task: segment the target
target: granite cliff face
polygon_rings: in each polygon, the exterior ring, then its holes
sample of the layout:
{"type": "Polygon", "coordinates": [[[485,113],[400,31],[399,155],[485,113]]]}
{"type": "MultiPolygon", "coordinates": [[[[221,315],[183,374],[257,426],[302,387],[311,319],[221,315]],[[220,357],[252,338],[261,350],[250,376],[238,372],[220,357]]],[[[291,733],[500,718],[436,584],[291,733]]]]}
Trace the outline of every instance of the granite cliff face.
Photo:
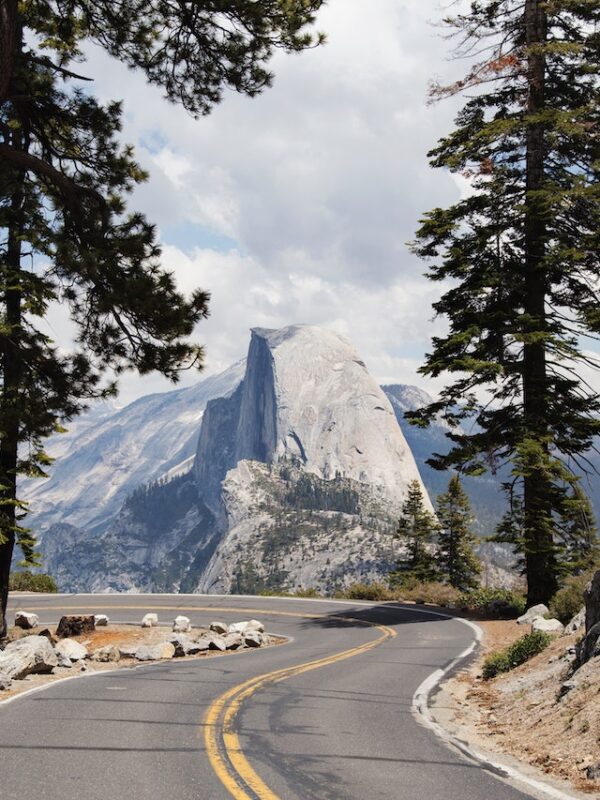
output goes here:
{"type": "Polygon", "coordinates": [[[334,332],[309,326],[294,326],[280,330],[253,329],[243,384],[227,399],[209,402],[201,430],[195,468],[198,491],[223,528],[220,541],[197,587],[205,591],[250,591],[311,586],[329,589],[348,580],[376,578],[388,570],[394,558],[393,527],[409,483],[421,477],[386,395],[370,375],[352,345],[334,332]]]}
{"type": "MultiPolygon", "coordinates": [[[[66,588],[101,590],[250,591],[311,586],[327,589],[352,580],[379,578],[395,561],[393,529],[409,481],[421,478],[390,403],[349,342],[329,330],[308,326],[293,326],[277,331],[254,329],[242,379],[240,366],[202,384],[189,426],[181,424],[191,409],[184,401],[180,406],[179,424],[174,428],[171,411],[186,397],[144,398],[156,429],[164,455],[141,473],[134,462],[135,482],[118,480],[96,510],[77,499],[59,513],[57,483],[31,492],[47,501],[37,519],[48,529],[43,544],[45,563],[66,588]],[[196,436],[198,444],[192,467],[189,447],[196,436]],[[161,424],[172,428],[160,434],[161,424]]],[[[106,461],[114,465],[114,453],[102,452],[102,469],[89,455],[99,443],[92,435],[88,449],[79,446],[63,467],[73,472],[89,458],[93,468],[77,480],[81,495],[92,485],[94,493],[106,461]]],[[[109,420],[111,435],[130,419],[135,410],[129,407],[109,420]]],[[[101,426],[100,447],[108,429],[106,420],[101,426]]]]}

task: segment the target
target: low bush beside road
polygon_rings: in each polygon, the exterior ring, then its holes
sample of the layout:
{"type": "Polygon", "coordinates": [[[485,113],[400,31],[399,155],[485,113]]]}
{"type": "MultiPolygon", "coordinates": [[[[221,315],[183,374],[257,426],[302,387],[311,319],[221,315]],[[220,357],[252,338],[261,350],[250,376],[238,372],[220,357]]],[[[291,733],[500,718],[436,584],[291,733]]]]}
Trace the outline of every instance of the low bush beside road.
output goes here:
{"type": "Polygon", "coordinates": [[[482,673],[483,678],[487,680],[492,678],[501,673],[507,672],[524,663],[545,649],[552,642],[552,636],[542,631],[535,631],[526,634],[504,649],[493,653],[484,661],[482,673]]]}
{"type": "Polygon", "coordinates": [[[25,591],[45,593],[57,593],[59,590],[55,581],[49,574],[36,574],[26,570],[11,573],[9,579],[9,591],[25,591]]]}
{"type": "Polygon", "coordinates": [[[502,617],[515,618],[521,615],[525,610],[526,602],[524,593],[510,589],[490,587],[479,587],[463,594],[460,598],[459,604],[462,609],[475,613],[496,618],[502,617]]]}

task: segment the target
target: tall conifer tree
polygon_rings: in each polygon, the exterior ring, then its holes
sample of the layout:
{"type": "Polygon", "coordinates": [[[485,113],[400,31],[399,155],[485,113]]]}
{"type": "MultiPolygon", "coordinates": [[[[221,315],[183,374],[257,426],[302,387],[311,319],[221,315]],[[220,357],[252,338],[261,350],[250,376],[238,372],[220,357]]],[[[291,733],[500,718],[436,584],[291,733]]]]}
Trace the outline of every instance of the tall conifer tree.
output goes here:
{"type": "Polygon", "coordinates": [[[439,572],[434,548],[432,547],[437,529],[436,518],[426,509],[420,482],[414,479],[409,486],[406,500],[403,504],[396,534],[405,551],[397,563],[396,568],[389,576],[390,586],[403,586],[415,581],[420,582],[436,581],[439,577],[439,572]]]}
{"type": "Polygon", "coordinates": [[[481,566],[473,549],[476,540],[472,531],[473,515],[468,498],[457,475],[453,475],[450,479],[447,492],[438,496],[436,512],[439,524],[438,537],[438,564],[443,580],[458,589],[465,591],[476,586],[481,572],[481,566]]]}
{"type": "Polygon", "coordinates": [[[429,277],[448,286],[434,308],[450,322],[448,334],[435,338],[422,372],[435,377],[447,372],[455,377],[437,402],[411,417],[423,425],[441,412],[452,427],[450,453],[432,460],[439,469],[458,465],[472,475],[509,461],[513,469],[512,498],[522,517],[522,530],[515,540],[523,555],[530,603],[547,602],[556,590],[564,549],[560,534],[561,520],[572,513],[573,489],[577,481],[567,463],[585,469],[585,453],[599,429],[600,396],[580,378],[580,367],[598,364],[586,349],[585,338],[597,339],[600,332],[599,256],[600,234],[600,3],[588,0],[472,0],[469,10],[446,20],[458,38],[458,53],[471,59],[472,66],[462,80],[450,86],[432,88],[435,98],[467,92],[467,101],[456,119],[456,128],[430,153],[431,164],[470,177],[474,193],[450,207],[426,213],[413,249],[431,264],[429,277]],[[469,417],[478,424],[460,427],[469,417]]]}
{"type": "Polygon", "coordinates": [[[84,408],[86,401],[113,393],[114,384],[103,382],[103,374],[132,368],[144,373],[156,370],[176,381],[181,370],[202,366],[202,348],[188,340],[197,322],[207,315],[208,294],[199,290],[184,298],[177,290],[173,276],[161,268],[154,227],[140,214],[126,212],[125,197],[145,176],[128,148],[119,143],[121,108],[117,102],[102,106],[82,87],[83,42],[95,42],[126,65],[141,70],[149,81],[162,87],[167,98],[195,115],[206,114],[228,88],[253,96],[272,81],[267,66],[275,48],[299,51],[321,41],[307,29],[324,0],[268,0],[258,3],[234,0],[229,3],[91,0],[0,0],[0,638],[5,634],[9,571],[15,543],[19,543],[26,559],[32,562],[34,542],[22,523],[26,509],[18,496],[18,475],[42,475],[49,462],[43,450],[43,439],[84,408]],[[69,354],[57,348],[44,331],[43,319],[51,303],[67,305],[77,333],[75,350],[69,354]]]}

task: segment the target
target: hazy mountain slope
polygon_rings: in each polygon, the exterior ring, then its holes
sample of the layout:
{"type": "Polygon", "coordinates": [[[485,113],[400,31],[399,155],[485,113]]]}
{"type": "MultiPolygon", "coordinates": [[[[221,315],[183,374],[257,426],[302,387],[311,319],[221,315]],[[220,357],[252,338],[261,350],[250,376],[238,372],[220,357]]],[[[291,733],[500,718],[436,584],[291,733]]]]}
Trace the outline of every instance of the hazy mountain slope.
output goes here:
{"type": "Polygon", "coordinates": [[[32,512],[27,523],[41,536],[54,523],[64,523],[89,530],[102,527],[117,514],[127,497],[138,487],[170,471],[190,470],[195,454],[199,428],[207,402],[212,398],[225,396],[235,389],[243,376],[244,364],[238,363],[221,374],[207,378],[192,387],[144,397],[118,411],[108,404],[102,404],[73,422],[68,433],[55,436],[50,440],[48,450],[57,460],[50,470],[50,478],[33,480],[25,483],[23,494],[31,504],[32,512]]]}

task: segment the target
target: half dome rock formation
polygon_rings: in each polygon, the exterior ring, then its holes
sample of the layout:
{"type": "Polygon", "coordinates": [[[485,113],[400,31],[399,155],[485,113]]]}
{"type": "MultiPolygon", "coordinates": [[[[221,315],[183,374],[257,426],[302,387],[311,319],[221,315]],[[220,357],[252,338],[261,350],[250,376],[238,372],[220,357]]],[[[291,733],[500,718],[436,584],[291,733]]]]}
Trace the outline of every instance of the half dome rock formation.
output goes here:
{"type": "Polygon", "coordinates": [[[381,578],[392,566],[398,553],[393,534],[409,482],[420,479],[415,461],[386,394],[368,372],[354,347],[336,332],[315,326],[295,325],[279,330],[253,329],[243,377],[225,382],[222,396],[212,395],[203,411],[193,469],[170,473],[174,459],[165,459],[164,477],[131,493],[116,516],[101,530],[60,523],[48,532],[44,545],[46,563],[65,588],[95,590],[140,590],[247,592],[315,587],[326,591],[351,581],[381,578]]]}
{"type": "Polygon", "coordinates": [[[393,529],[409,483],[421,477],[386,394],[369,374],[352,344],[334,332],[320,327],[296,325],[279,330],[253,329],[244,381],[231,397],[208,402],[203,422],[196,461],[197,484],[204,501],[224,527],[222,538],[198,585],[201,590],[235,591],[312,586],[331,589],[337,583],[377,577],[388,571],[394,559],[393,529]]]}
{"type": "Polygon", "coordinates": [[[215,491],[228,471],[244,460],[270,464],[293,463],[307,473],[325,481],[340,477],[369,485],[373,491],[395,504],[402,500],[411,481],[420,478],[416,465],[387,396],[368,372],[355,349],[347,340],[330,330],[314,326],[296,325],[279,330],[253,329],[244,380],[232,398],[215,400],[208,403],[200,435],[196,464],[199,488],[215,500],[215,491]]]}

